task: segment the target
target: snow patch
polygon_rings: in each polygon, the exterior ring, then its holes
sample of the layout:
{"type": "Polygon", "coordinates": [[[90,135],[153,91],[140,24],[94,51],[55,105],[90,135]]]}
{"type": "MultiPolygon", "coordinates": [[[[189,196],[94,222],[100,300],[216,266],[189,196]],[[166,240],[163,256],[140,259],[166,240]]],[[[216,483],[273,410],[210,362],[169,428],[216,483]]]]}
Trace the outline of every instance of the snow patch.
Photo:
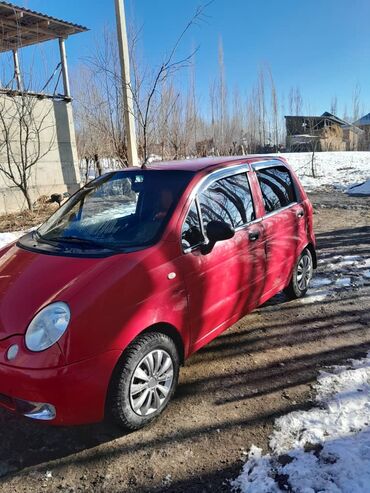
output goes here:
{"type": "Polygon", "coordinates": [[[365,284],[369,278],[369,270],[367,268],[370,264],[370,259],[359,255],[338,255],[330,257],[330,261],[323,259],[319,260],[319,273],[315,273],[306,296],[298,300],[301,303],[306,304],[318,302],[322,301],[329,296],[334,295],[337,290],[344,289],[356,289],[357,287],[365,284]]]}
{"type": "MultiPolygon", "coordinates": [[[[283,153],[278,155],[286,158],[299,177],[307,192],[328,187],[333,187],[344,192],[353,186],[358,184],[369,183],[364,190],[367,191],[367,186],[370,186],[370,152],[360,151],[351,151],[341,152],[316,152],[314,158],[314,165],[316,178],[312,177],[311,165],[312,161],[312,153],[308,152],[298,153],[283,153]]],[[[358,195],[370,195],[370,193],[358,193],[358,195]]]]}
{"type": "Polygon", "coordinates": [[[305,297],[299,299],[298,302],[302,303],[303,304],[308,304],[320,302],[324,300],[333,293],[329,290],[317,289],[310,289],[306,295],[305,297]]]}
{"type": "Polygon", "coordinates": [[[295,411],[279,418],[275,422],[275,428],[270,439],[271,454],[263,455],[260,449],[252,447],[245,465],[240,476],[232,483],[234,488],[244,493],[277,493],[285,490],[300,493],[313,493],[317,491],[328,493],[365,493],[370,491],[370,352],[367,357],[342,366],[334,366],[320,373],[315,386],[317,407],[307,411],[295,411]]]}
{"type": "Polygon", "coordinates": [[[343,277],[336,279],[335,284],[338,287],[350,287],[351,285],[351,279],[348,277],[343,277]]]}
{"type": "Polygon", "coordinates": [[[310,283],[311,288],[315,288],[329,285],[333,283],[332,279],[325,277],[316,277],[311,280],[311,285],[310,283]]]}
{"type": "Polygon", "coordinates": [[[16,232],[10,232],[0,233],[0,249],[15,241],[25,233],[22,231],[18,231],[16,232]]]}

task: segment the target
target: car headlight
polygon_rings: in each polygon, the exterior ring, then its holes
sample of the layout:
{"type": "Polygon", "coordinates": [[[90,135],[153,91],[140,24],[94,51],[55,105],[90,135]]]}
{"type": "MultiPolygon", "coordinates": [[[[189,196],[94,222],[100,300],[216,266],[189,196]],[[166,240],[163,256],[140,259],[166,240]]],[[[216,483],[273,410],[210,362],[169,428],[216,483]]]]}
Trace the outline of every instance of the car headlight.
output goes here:
{"type": "Polygon", "coordinates": [[[42,351],[50,347],[59,340],[67,329],[70,319],[70,310],[67,304],[63,302],[56,302],[47,306],[37,313],[28,326],[25,336],[25,344],[28,349],[35,352],[42,351]]]}

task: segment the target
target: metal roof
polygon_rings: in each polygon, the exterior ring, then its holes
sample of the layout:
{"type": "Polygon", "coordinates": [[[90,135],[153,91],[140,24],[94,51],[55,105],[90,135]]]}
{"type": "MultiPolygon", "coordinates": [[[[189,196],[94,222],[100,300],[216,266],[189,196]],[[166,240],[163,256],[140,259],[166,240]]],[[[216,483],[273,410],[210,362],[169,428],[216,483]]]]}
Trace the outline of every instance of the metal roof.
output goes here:
{"type": "Polygon", "coordinates": [[[295,119],[308,120],[320,122],[323,120],[328,120],[334,123],[336,123],[344,129],[348,129],[352,131],[357,134],[362,134],[364,130],[362,130],[355,125],[359,125],[359,121],[353,123],[353,124],[346,121],[328,112],[324,112],[323,114],[319,116],[293,115],[289,115],[285,116],[285,119],[289,120],[295,119]]]}
{"type": "Polygon", "coordinates": [[[72,23],[62,20],[6,2],[0,1],[0,52],[5,52],[14,49],[39,43],[58,38],[65,38],[70,35],[79,33],[89,30],[81,25],[72,23]]]}
{"type": "Polygon", "coordinates": [[[368,114],[362,117],[354,123],[354,125],[361,126],[366,126],[370,125],[370,113],[368,113],[368,114]]]}

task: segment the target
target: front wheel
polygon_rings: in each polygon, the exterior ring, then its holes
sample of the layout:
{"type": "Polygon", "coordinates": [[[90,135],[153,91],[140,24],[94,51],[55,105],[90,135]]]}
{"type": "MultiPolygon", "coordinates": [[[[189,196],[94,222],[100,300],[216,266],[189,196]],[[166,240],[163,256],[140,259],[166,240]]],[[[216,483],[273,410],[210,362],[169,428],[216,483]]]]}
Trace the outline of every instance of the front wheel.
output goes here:
{"type": "Polygon", "coordinates": [[[115,421],[123,428],[133,430],[143,427],[163,412],[176,389],[179,371],[179,358],[176,346],[170,337],[162,333],[157,332],[140,335],[126,350],[112,380],[109,402],[109,410],[115,421]]]}
{"type": "Polygon", "coordinates": [[[313,265],[312,254],[306,247],[303,251],[297,260],[293,270],[292,278],[288,286],[284,290],[287,295],[290,299],[295,299],[303,297],[306,293],[308,289],[312,276],[313,272],[313,265]]]}

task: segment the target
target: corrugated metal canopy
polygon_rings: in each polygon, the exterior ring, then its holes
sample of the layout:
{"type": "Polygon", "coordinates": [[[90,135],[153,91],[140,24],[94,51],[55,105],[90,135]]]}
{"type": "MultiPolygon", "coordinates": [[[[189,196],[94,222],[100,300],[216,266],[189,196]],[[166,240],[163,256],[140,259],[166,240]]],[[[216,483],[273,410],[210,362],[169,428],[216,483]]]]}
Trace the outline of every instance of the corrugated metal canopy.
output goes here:
{"type": "Polygon", "coordinates": [[[55,18],[44,14],[27,9],[19,7],[11,3],[0,1],[0,52],[4,52],[58,38],[64,38],[72,34],[83,32],[88,30],[86,27],[55,18]]]}

